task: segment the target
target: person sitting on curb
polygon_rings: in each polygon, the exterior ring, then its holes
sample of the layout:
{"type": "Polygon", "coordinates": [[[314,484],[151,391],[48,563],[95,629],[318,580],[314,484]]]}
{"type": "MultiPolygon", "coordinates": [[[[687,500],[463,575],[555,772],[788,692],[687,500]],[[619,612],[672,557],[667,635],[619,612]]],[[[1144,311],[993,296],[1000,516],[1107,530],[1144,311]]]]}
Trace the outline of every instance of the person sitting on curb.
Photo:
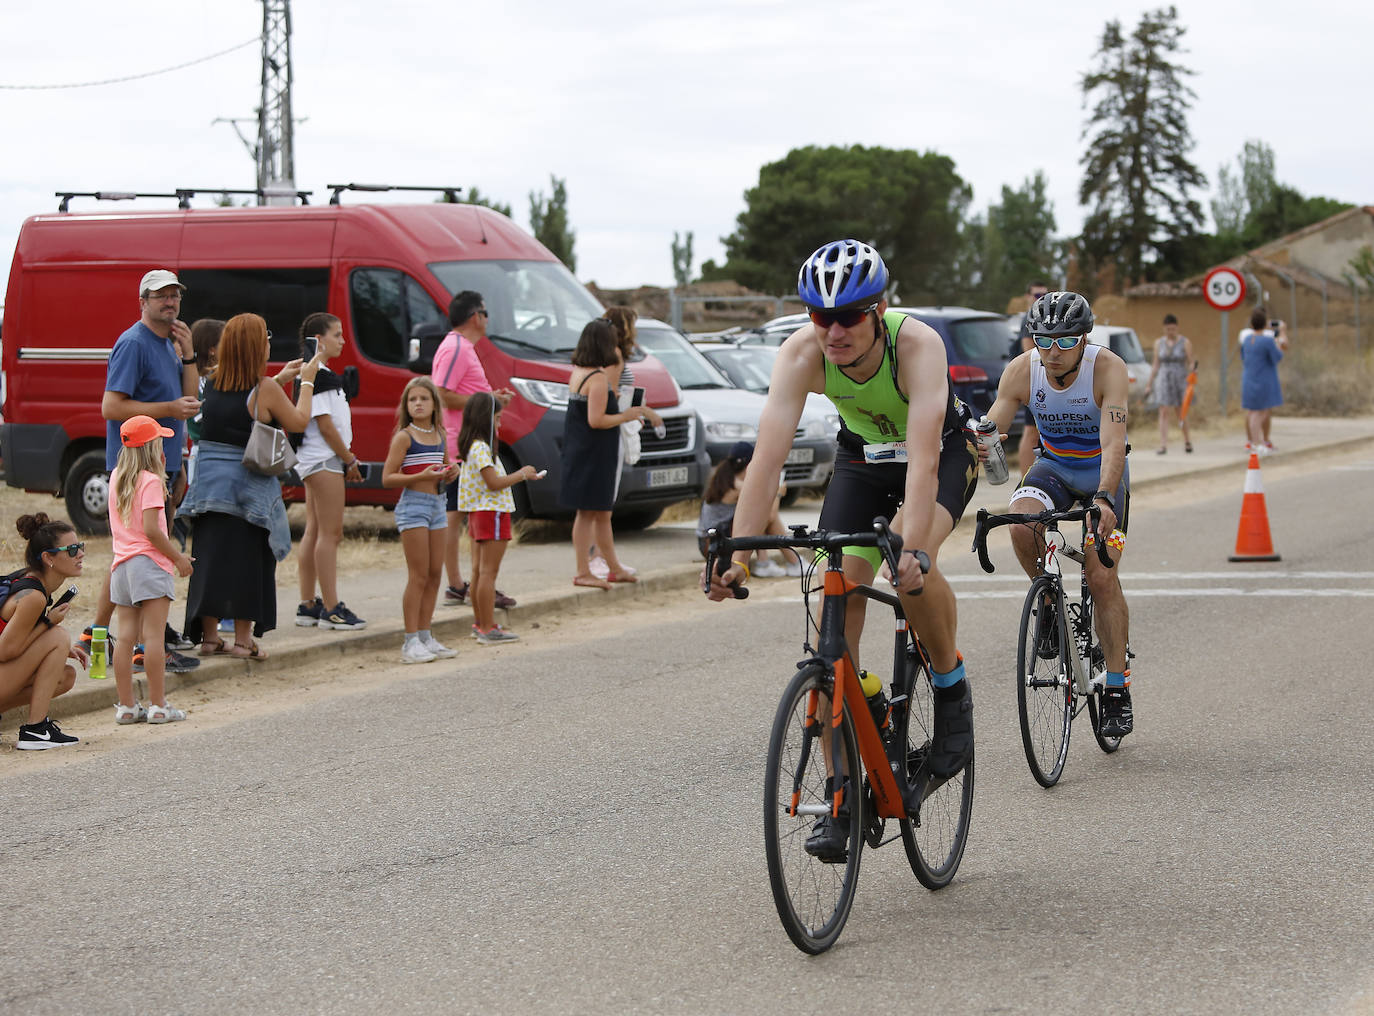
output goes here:
{"type": "Polygon", "coordinates": [[[7,592],[0,604],[0,713],[27,703],[29,722],[20,726],[16,747],[20,750],[39,750],[76,744],[80,739],[63,732],[48,715],[49,701],[73,689],[77,673],[71,659],[85,667],[89,657],[62,625],[70,608],[70,600],[53,604],[52,593],[82,573],[85,543],[77,541],[71,524],[40,513],[19,517],[15,529],[26,539],[25,568],[6,576],[7,592]]]}

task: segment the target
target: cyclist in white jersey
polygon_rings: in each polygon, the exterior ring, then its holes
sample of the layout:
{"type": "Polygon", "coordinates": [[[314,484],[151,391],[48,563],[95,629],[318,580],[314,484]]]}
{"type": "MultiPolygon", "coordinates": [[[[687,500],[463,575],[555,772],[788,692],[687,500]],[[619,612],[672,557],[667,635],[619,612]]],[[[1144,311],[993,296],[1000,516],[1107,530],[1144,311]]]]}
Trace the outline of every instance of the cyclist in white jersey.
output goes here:
{"type": "MultiPolygon", "coordinates": [[[[1077,501],[1091,502],[1102,510],[1098,530],[1089,539],[1105,539],[1110,556],[1118,567],[1105,568],[1094,553],[1086,556],[1085,573],[1095,605],[1095,626],[1104,651],[1107,670],[1102,727],[1105,736],[1120,737],[1134,729],[1126,657],[1129,615],[1119,579],[1119,562],[1124,549],[1129,503],[1126,430],[1128,381],[1124,361],[1105,347],[1085,342],[1094,320],[1088,300],[1074,292],[1050,292],[1038,299],[1027,315],[1027,327],[1035,345],[1012,360],[1002,375],[996,400],[988,414],[1004,435],[1022,404],[1028,406],[1036,421],[1042,448],[1012,497],[1011,512],[1023,514],[1068,507],[1077,501]]],[[[1016,556],[1029,576],[1035,576],[1039,551],[1037,535],[1024,525],[1010,529],[1016,556]]],[[[1042,625],[1037,648],[1043,655],[1057,656],[1056,629],[1053,623],[1042,625]]]]}

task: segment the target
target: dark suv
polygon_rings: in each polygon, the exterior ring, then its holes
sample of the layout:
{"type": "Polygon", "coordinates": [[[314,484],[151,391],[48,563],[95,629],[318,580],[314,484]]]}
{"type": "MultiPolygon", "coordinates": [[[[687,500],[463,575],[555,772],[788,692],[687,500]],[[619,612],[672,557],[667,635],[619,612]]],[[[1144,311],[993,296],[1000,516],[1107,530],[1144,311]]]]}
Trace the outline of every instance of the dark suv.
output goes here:
{"type": "MultiPolygon", "coordinates": [[[[891,307],[928,325],[939,334],[945,344],[950,378],[954,393],[973,408],[976,417],[986,413],[995,399],[998,382],[1007,363],[1010,346],[1005,316],[963,307],[891,307]]],[[[739,340],[741,344],[779,345],[794,331],[808,321],[806,314],[795,314],[772,320],[742,335],[739,340]]],[[[1012,428],[1012,436],[1019,435],[1022,425],[1019,418],[1012,428]]]]}

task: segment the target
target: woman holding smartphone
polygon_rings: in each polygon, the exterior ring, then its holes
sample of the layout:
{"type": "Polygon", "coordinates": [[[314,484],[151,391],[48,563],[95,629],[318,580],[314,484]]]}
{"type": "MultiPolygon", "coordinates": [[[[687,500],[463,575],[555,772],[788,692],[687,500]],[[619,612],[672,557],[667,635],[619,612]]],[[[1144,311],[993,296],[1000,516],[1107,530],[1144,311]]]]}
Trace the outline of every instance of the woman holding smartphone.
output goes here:
{"type": "Polygon", "coordinates": [[[351,450],[351,411],[339,376],[330,370],[327,362],[341,354],[344,344],[340,318],[320,312],[307,316],[300,329],[302,356],[308,361],[318,353],[324,363],[313,381],[312,415],[298,453],[297,471],[305,486],[306,525],[301,541],[298,567],[300,599],[295,624],[330,630],[360,630],[367,625],[340,600],[337,589],[337,554],[342,535],[346,483],[359,483],[362,477],[358,460],[351,450]]]}

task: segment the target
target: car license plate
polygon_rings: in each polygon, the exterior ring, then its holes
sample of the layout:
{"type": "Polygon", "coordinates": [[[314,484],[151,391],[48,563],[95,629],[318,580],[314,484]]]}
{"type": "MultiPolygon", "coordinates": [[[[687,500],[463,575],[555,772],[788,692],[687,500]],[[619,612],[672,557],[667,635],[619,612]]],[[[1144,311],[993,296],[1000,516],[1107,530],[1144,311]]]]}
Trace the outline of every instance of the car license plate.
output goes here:
{"type": "Polygon", "coordinates": [[[649,470],[647,483],[648,487],[653,488],[676,486],[687,484],[689,477],[688,466],[672,467],[649,470]]]}
{"type": "Polygon", "coordinates": [[[808,464],[814,461],[815,450],[812,448],[794,448],[788,454],[785,460],[785,465],[808,464]]]}

